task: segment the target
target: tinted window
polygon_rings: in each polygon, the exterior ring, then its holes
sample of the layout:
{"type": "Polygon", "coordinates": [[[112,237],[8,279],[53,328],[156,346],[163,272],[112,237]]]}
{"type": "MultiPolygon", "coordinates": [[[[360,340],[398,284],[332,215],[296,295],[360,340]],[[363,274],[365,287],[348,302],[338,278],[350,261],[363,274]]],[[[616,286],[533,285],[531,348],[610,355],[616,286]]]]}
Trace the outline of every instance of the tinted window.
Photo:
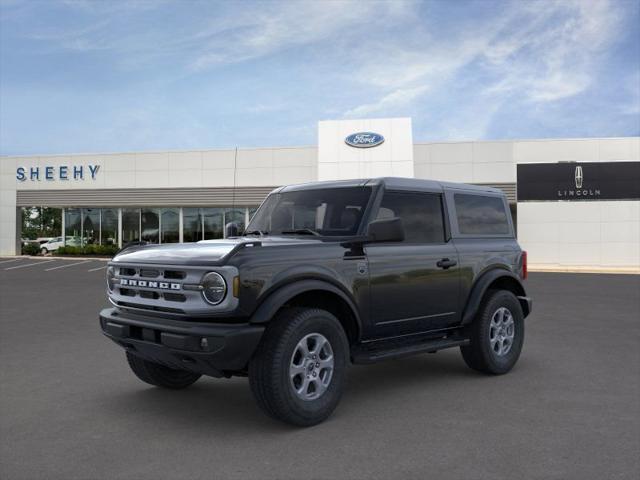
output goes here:
{"type": "Polygon", "coordinates": [[[416,243],[443,243],[445,238],[443,220],[442,200],[440,195],[434,194],[406,193],[402,192],[386,191],[378,212],[377,219],[384,219],[398,217],[402,220],[405,233],[405,242],[416,243]]]}
{"type": "Polygon", "coordinates": [[[511,233],[503,199],[500,197],[491,197],[478,195],[464,194],[455,194],[454,198],[459,229],[461,234],[482,235],[497,235],[504,234],[506,235],[511,233]]]}

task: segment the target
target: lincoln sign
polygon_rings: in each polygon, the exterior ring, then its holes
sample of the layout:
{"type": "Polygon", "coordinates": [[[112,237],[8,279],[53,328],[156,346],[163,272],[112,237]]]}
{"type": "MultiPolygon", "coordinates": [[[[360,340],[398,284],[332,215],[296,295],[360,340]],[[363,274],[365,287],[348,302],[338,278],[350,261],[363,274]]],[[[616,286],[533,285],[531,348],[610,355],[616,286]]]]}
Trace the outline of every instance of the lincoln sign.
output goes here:
{"type": "Polygon", "coordinates": [[[594,200],[635,200],[640,199],[640,162],[578,162],[556,163],[522,164],[517,165],[517,201],[537,201],[556,200],[571,201],[594,200]]]}

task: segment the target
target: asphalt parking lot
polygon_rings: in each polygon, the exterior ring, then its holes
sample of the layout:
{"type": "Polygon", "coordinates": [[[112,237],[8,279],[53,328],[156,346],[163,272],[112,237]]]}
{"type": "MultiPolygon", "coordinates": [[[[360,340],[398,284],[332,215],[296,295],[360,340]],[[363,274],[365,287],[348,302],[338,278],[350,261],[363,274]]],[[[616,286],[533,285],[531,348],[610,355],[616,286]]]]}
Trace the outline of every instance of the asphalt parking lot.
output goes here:
{"type": "Polygon", "coordinates": [[[479,479],[496,478],[585,479],[640,478],[640,275],[532,274],[527,284],[536,310],[528,320],[525,347],[519,363],[509,375],[488,378],[466,368],[457,349],[350,369],[346,394],[334,415],[325,423],[309,429],[290,428],[266,418],[253,402],[246,379],[203,379],[185,391],[163,391],[139,382],[128,369],[122,351],[100,334],[96,313],[107,304],[104,293],[104,262],[96,260],[0,259],[0,479],[209,479],[213,478],[312,479],[419,479],[434,478],[479,479]]]}

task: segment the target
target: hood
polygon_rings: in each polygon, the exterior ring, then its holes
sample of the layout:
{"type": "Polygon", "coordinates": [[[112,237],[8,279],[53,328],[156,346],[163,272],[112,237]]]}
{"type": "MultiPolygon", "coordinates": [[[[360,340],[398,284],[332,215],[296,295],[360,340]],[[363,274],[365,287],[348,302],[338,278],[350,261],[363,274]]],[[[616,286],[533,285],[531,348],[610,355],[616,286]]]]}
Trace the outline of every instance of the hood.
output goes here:
{"type": "Polygon", "coordinates": [[[292,236],[277,237],[268,237],[237,237],[215,240],[208,240],[192,243],[135,246],[127,248],[119,253],[113,258],[113,262],[124,263],[138,263],[184,265],[203,265],[222,264],[240,249],[254,247],[259,245],[263,247],[286,245],[305,245],[322,243],[322,240],[314,238],[303,238],[292,236]]]}

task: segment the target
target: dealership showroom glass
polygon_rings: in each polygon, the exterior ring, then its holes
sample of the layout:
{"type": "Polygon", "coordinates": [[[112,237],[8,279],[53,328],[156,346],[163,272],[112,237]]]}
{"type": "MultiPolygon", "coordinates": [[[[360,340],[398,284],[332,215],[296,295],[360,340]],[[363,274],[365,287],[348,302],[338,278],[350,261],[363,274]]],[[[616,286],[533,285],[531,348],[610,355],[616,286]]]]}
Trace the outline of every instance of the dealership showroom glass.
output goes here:
{"type": "Polygon", "coordinates": [[[434,179],[492,186],[502,189],[508,197],[520,245],[529,252],[531,265],[566,268],[579,267],[636,271],[640,269],[640,137],[413,143],[411,118],[319,121],[317,145],[182,151],[25,156],[1,157],[2,205],[0,212],[0,255],[20,254],[22,208],[38,206],[60,208],[63,241],[84,244],[123,245],[136,240],[154,243],[190,242],[225,237],[225,225],[236,223],[242,229],[269,191],[281,185],[314,181],[390,176],[434,179]]]}

